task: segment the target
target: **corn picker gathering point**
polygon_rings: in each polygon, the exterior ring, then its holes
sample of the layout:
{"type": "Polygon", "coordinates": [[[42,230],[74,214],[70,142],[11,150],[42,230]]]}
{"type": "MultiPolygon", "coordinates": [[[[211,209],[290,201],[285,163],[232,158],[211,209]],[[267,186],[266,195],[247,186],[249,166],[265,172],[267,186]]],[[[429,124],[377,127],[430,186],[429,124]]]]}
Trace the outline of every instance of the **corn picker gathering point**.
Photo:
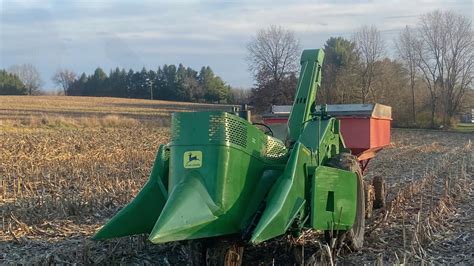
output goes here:
{"type": "MultiPolygon", "coordinates": [[[[304,226],[327,232],[334,230],[345,232],[353,249],[362,247],[365,221],[365,205],[364,182],[359,161],[346,146],[341,131],[344,123],[328,114],[327,106],[316,107],[315,102],[317,90],[320,86],[324,52],[316,49],[303,51],[301,58],[301,70],[295,100],[290,113],[265,118],[276,126],[279,118],[286,127],[280,139],[273,137],[272,129],[266,126],[268,132],[264,133],[258,126],[251,124],[248,112],[233,113],[216,111],[174,113],[172,117],[171,142],[166,145],[161,145],[148,181],[132,202],[124,208],[92,237],[97,240],[147,233],[151,242],[157,243],[232,235],[252,244],[257,244],[281,235],[290,230],[301,230],[304,226]]],[[[387,134],[383,134],[383,139],[373,131],[371,121],[376,118],[369,116],[368,133],[370,138],[380,139],[363,147],[357,152],[364,155],[363,161],[370,159],[382,146],[387,144],[387,134]]],[[[389,119],[385,119],[388,123],[388,143],[390,123],[389,119]]],[[[350,134],[351,128],[345,130],[350,134]]]]}

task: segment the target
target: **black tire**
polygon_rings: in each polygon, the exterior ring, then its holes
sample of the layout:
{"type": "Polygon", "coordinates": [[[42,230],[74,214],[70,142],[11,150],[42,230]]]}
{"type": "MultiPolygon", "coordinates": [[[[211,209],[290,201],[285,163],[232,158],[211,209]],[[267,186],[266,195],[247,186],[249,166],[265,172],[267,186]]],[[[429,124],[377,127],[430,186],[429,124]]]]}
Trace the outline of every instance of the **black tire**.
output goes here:
{"type": "Polygon", "coordinates": [[[349,231],[345,232],[345,238],[349,247],[354,251],[360,250],[363,246],[364,237],[365,229],[365,203],[364,182],[362,173],[360,165],[355,156],[348,153],[340,153],[331,159],[328,164],[329,166],[348,171],[355,172],[358,178],[357,195],[356,215],[355,220],[353,226],[349,231]]]}
{"type": "Polygon", "coordinates": [[[360,250],[363,246],[365,230],[365,202],[364,191],[363,186],[364,188],[364,182],[361,175],[358,174],[357,202],[356,215],[353,227],[347,233],[347,238],[349,242],[349,246],[350,246],[352,250],[360,250]]]}
{"type": "Polygon", "coordinates": [[[384,178],[380,176],[375,176],[372,181],[372,184],[374,188],[375,194],[374,204],[373,205],[375,209],[383,208],[385,205],[386,194],[385,183],[384,178]]]}

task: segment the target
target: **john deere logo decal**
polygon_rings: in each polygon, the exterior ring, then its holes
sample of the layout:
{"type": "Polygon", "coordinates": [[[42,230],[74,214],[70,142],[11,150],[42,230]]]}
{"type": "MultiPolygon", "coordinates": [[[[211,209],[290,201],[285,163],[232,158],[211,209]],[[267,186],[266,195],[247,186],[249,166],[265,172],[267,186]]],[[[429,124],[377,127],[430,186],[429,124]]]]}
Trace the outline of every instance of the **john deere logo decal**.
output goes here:
{"type": "Polygon", "coordinates": [[[184,168],[198,168],[202,166],[202,152],[200,151],[188,151],[184,153],[183,163],[184,161],[184,168]]]}

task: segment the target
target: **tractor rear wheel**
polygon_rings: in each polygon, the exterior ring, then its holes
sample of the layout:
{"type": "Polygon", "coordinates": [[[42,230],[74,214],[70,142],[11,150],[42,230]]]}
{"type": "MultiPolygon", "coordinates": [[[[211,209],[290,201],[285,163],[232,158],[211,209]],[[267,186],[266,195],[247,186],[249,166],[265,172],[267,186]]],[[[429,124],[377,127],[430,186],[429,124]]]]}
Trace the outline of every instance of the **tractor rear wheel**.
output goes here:
{"type": "Polygon", "coordinates": [[[346,232],[343,237],[347,240],[349,246],[353,251],[361,249],[363,245],[365,229],[365,203],[364,182],[362,172],[359,164],[356,157],[348,153],[340,153],[330,160],[328,164],[329,166],[356,173],[357,177],[357,196],[356,215],[354,223],[352,228],[346,232]]]}

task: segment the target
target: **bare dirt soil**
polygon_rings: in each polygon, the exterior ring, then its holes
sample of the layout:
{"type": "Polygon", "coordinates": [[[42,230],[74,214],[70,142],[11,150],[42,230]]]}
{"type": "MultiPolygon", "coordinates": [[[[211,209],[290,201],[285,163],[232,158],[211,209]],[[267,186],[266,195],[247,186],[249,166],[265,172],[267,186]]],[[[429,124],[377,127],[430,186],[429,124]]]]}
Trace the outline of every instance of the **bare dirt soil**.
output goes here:
{"type": "MultiPolygon", "coordinates": [[[[70,263],[87,264],[145,263],[165,265],[188,264],[192,259],[192,242],[183,242],[152,246],[143,235],[118,239],[96,242],[89,240],[95,231],[136,195],[147,179],[159,144],[168,142],[169,129],[158,124],[137,123],[132,120],[109,122],[102,121],[90,123],[66,120],[53,123],[47,119],[38,123],[0,124],[0,210],[2,217],[0,232],[0,264],[34,264],[70,263]]],[[[243,264],[258,265],[283,264],[310,264],[318,262],[346,264],[379,263],[451,263],[474,264],[474,213],[472,203],[474,199],[474,159],[473,134],[422,130],[393,129],[392,146],[382,151],[369,165],[367,180],[377,175],[386,178],[388,192],[386,208],[375,211],[367,223],[365,248],[353,253],[346,247],[332,249],[324,243],[321,233],[308,230],[299,236],[286,235],[258,246],[246,247],[243,264]]]]}

